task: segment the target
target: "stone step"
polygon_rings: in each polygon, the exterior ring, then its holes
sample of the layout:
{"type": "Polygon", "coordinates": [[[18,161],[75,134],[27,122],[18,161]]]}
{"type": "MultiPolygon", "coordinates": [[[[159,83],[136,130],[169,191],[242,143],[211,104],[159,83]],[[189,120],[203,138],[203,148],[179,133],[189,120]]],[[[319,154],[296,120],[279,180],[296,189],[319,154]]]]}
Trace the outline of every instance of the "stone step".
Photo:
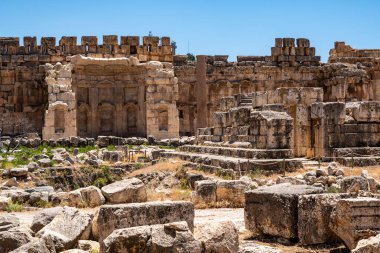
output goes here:
{"type": "Polygon", "coordinates": [[[224,147],[193,145],[184,145],[179,148],[180,151],[185,152],[189,152],[207,154],[205,153],[211,154],[225,156],[245,158],[254,159],[274,159],[291,158],[293,157],[293,153],[291,149],[258,149],[242,148],[224,147]]]}
{"type": "Polygon", "coordinates": [[[252,103],[250,102],[246,102],[248,103],[240,103],[239,105],[240,107],[244,106],[244,107],[248,106],[252,106],[252,103]]]}
{"type": "Polygon", "coordinates": [[[217,155],[200,153],[196,153],[176,151],[164,151],[159,154],[163,157],[177,157],[185,161],[189,161],[194,163],[221,168],[223,170],[228,170],[236,173],[245,174],[248,172],[256,172],[261,170],[266,171],[275,172],[279,173],[284,171],[284,167],[286,172],[293,172],[300,168],[304,168],[302,163],[307,159],[302,158],[280,159],[251,159],[217,155]]]}
{"type": "Polygon", "coordinates": [[[343,165],[344,166],[351,166],[360,167],[371,166],[375,166],[380,164],[380,156],[373,156],[369,157],[340,157],[334,158],[335,161],[343,165]]]}

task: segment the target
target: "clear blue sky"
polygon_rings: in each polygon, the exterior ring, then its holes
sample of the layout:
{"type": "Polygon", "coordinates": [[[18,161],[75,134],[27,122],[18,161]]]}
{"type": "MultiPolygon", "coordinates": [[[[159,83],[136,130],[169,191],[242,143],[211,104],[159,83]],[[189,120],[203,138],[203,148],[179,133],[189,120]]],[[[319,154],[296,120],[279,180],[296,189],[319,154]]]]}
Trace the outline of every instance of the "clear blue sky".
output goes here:
{"type": "Polygon", "coordinates": [[[188,54],[188,43],[190,52],[194,54],[230,54],[230,60],[235,60],[237,55],[270,55],[270,47],[274,45],[274,37],[305,37],[310,39],[312,46],[316,47],[317,55],[321,55],[323,62],[327,60],[329,49],[333,47],[334,41],[344,41],[356,48],[380,48],[380,0],[316,0],[312,1],[302,0],[263,0],[259,1],[251,0],[176,0],[162,0],[158,1],[144,0],[101,0],[0,0],[1,19],[0,36],[17,36],[32,35],[37,37],[70,35],[78,37],[78,44],[82,35],[96,35],[100,38],[103,34],[128,35],[148,35],[149,30],[158,36],[170,36],[178,45],[177,54],[188,54]]]}

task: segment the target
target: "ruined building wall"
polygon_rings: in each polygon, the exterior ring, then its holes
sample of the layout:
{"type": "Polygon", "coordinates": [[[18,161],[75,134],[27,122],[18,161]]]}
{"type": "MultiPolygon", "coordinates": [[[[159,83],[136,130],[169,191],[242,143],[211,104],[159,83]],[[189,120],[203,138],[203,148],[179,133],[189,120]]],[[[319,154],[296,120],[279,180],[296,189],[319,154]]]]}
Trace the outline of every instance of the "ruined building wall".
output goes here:
{"type": "Polygon", "coordinates": [[[380,100],[380,49],[355,49],[350,46],[345,44],[345,42],[335,42],[334,48],[330,50],[330,53],[328,61],[329,64],[338,63],[342,63],[355,65],[359,69],[366,71],[369,77],[370,81],[370,86],[368,90],[369,95],[369,99],[376,101],[380,100]]]}
{"type": "Polygon", "coordinates": [[[47,63],[54,64],[58,62],[65,64],[70,61],[70,56],[78,54],[99,58],[107,58],[135,56],[142,62],[157,60],[163,62],[171,62],[173,58],[170,43],[170,37],[165,37],[147,36],[142,38],[142,44],[139,36],[120,36],[120,42],[118,36],[114,35],[103,36],[103,44],[98,44],[98,38],[94,36],[82,36],[80,44],[77,44],[77,37],[73,36],[66,36],[61,38],[58,43],[56,37],[42,37],[39,45],[36,37],[24,37],[22,47],[20,44],[20,39],[16,37],[0,37],[0,113],[1,115],[0,126],[4,135],[15,135],[30,132],[35,132],[42,133],[42,129],[44,122],[45,109],[49,107],[48,96],[48,86],[45,82],[45,67],[39,67],[47,63]]]}
{"type": "Polygon", "coordinates": [[[46,65],[47,73],[46,82],[48,83],[49,95],[49,105],[45,115],[45,126],[43,130],[43,137],[47,139],[56,139],[69,136],[96,137],[101,135],[128,136],[142,136],[153,135],[160,139],[178,137],[179,128],[176,104],[178,89],[172,66],[171,64],[152,61],[141,64],[136,57],[122,58],[94,58],[77,55],[72,57],[70,63],[63,66],[59,63],[54,66],[46,65]]]}
{"type": "Polygon", "coordinates": [[[203,124],[197,124],[198,115],[197,110],[202,109],[207,127],[212,125],[213,113],[219,110],[221,98],[238,94],[247,95],[254,92],[275,90],[282,87],[318,87],[323,89],[324,95],[324,101],[362,101],[370,100],[372,86],[371,77],[368,71],[352,64],[320,64],[320,57],[315,56],[315,48],[310,47],[310,42],[306,39],[299,39],[286,38],[275,40],[275,47],[272,47],[271,56],[238,56],[237,62],[227,62],[228,56],[206,56],[203,72],[199,67],[199,63],[188,62],[184,56],[174,56],[175,73],[179,80],[180,94],[178,105],[181,111],[180,127],[181,131],[195,133],[197,126],[203,127],[203,124]],[[204,87],[199,80],[205,80],[206,84],[204,87]],[[205,96],[197,96],[201,93],[205,96]],[[200,104],[205,105],[196,107],[200,104]]]}

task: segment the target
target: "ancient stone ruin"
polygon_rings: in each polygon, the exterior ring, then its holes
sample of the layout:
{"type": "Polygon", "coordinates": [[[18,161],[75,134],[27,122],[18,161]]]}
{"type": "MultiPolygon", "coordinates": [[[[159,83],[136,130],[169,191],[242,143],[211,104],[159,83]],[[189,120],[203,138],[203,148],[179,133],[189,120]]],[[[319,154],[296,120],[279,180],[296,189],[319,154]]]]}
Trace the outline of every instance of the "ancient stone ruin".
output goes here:
{"type": "Polygon", "coordinates": [[[146,137],[150,135],[160,139],[197,135],[199,143],[220,143],[227,145],[241,142],[254,149],[290,149],[295,157],[339,156],[343,148],[355,148],[355,153],[376,153],[373,148],[364,150],[360,148],[379,146],[378,133],[380,94],[377,87],[379,80],[379,50],[356,50],[342,42],[337,42],[331,51],[328,63],[322,63],[308,39],[277,38],[269,56],[238,56],[236,62],[228,62],[228,56],[197,56],[196,62],[188,61],[186,56],[172,54],[169,37],[146,36],[140,45],[140,37],[133,36],[117,36],[103,36],[103,45],[98,44],[97,37],[83,36],[79,46],[76,37],[62,37],[57,45],[55,37],[44,37],[37,43],[36,37],[24,37],[22,47],[19,38],[0,38],[1,63],[0,68],[0,102],[2,135],[17,135],[35,132],[41,135],[43,139],[56,139],[73,136],[84,137],[113,136],[126,137],[135,136],[146,137]]]}
{"type": "Polygon", "coordinates": [[[278,253],[285,252],[380,252],[380,177],[377,171],[380,159],[380,87],[380,50],[355,49],[342,42],[335,42],[327,63],[322,63],[307,38],[276,38],[268,56],[238,56],[236,61],[229,61],[226,55],[197,55],[195,60],[187,55],[177,55],[169,37],[147,36],[143,37],[106,35],[101,45],[95,36],[83,36],[79,46],[76,37],[62,37],[57,44],[55,37],[43,37],[38,44],[36,37],[24,37],[22,45],[19,38],[0,36],[0,252],[87,253],[166,252],[278,253]],[[367,165],[369,171],[356,168],[367,165]],[[18,214],[4,214],[10,212],[26,211],[18,214]]]}

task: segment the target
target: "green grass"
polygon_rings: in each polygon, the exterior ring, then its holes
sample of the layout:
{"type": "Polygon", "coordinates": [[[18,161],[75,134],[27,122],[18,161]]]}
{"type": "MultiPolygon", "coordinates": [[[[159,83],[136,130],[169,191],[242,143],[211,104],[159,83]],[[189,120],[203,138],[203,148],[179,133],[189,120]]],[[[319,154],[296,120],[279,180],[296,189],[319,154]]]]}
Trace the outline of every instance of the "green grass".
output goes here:
{"type": "Polygon", "coordinates": [[[99,250],[97,249],[93,249],[89,252],[92,253],[99,253],[99,250]]]}
{"type": "Polygon", "coordinates": [[[109,147],[108,145],[106,149],[109,151],[115,151],[116,149],[115,145],[109,145],[109,147]]]}
{"type": "Polygon", "coordinates": [[[20,204],[16,202],[10,201],[9,201],[5,210],[8,212],[19,212],[23,211],[24,207],[20,204]]]}
{"type": "MultiPolygon", "coordinates": [[[[81,147],[77,147],[79,151],[79,153],[86,153],[92,150],[98,149],[95,146],[91,145],[88,146],[81,147]]],[[[65,147],[68,152],[72,154],[74,151],[75,147],[65,147]]]]}
{"type": "MultiPolygon", "coordinates": [[[[63,147],[59,146],[55,147],[48,146],[47,144],[43,144],[35,148],[31,148],[19,145],[15,151],[15,152],[11,153],[11,152],[4,154],[0,154],[5,160],[8,155],[16,157],[12,162],[6,161],[0,162],[0,169],[9,169],[11,168],[29,164],[29,163],[34,155],[39,155],[43,154],[43,150],[46,150],[45,154],[51,159],[53,156],[52,149],[63,148],[67,150],[68,152],[72,154],[75,148],[73,147],[63,147]]],[[[86,146],[84,147],[78,147],[80,153],[86,153],[97,148],[94,146],[86,146]]],[[[116,149],[115,146],[110,146],[106,149],[111,150],[116,149]]]]}
{"type": "Polygon", "coordinates": [[[45,208],[47,208],[52,207],[52,203],[41,199],[39,200],[34,203],[33,204],[34,207],[45,208]]]}
{"type": "Polygon", "coordinates": [[[173,146],[164,146],[160,145],[159,147],[160,149],[164,149],[173,150],[177,148],[173,146]]]}

